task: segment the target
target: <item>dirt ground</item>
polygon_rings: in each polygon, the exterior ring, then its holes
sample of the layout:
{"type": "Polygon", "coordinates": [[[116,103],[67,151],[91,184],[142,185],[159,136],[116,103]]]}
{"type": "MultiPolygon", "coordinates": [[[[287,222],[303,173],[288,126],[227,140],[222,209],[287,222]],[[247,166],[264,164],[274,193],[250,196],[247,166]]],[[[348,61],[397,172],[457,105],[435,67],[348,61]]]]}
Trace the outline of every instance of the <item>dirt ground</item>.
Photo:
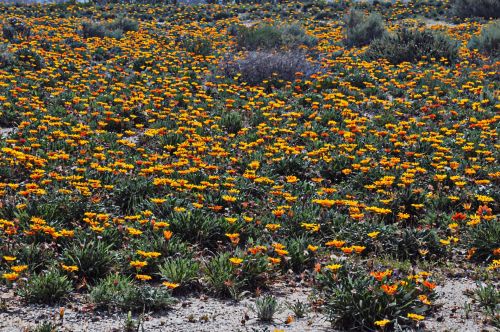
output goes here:
{"type": "MultiPolygon", "coordinates": [[[[317,312],[309,312],[305,318],[295,320],[286,324],[287,317],[294,314],[285,304],[297,301],[308,302],[311,289],[302,286],[292,287],[281,285],[270,291],[279,299],[285,309],[280,312],[272,324],[260,324],[251,308],[255,299],[248,298],[238,302],[210,298],[204,295],[179,298],[172,310],[159,313],[145,315],[143,323],[144,331],[202,331],[273,331],[277,330],[288,331],[332,331],[330,324],[322,314],[317,312]]],[[[477,287],[475,282],[467,278],[448,279],[436,288],[440,298],[436,302],[437,310],[435,314],[424,321],[426,331],[449,331],[466,332],[493,331],[495,330],[484,325],[484,320],[467,293],[477,287]]],[[[0,314],[0,332],[18,332],[25,331],[44,321],[59,321],[59,307],[36,305],[22,305],[19,299],[10,291],[3,289],[1,297],[5,300],[5,307],[0,314]]],[[[86,308],[83,300],[65,304],[64,322],[59,330],[64,331],[110,332],[123,330],[126,317],[125,313],[112,313],[95,312],[86,308]]]]}

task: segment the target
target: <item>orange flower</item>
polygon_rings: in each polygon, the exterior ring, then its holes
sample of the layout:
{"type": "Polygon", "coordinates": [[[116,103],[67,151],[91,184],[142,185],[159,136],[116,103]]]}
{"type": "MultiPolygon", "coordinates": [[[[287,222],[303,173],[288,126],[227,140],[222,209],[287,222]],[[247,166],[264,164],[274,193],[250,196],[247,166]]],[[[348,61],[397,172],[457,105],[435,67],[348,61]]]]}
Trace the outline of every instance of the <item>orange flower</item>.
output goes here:
{"type": "Polygon", "coordinates": [[[333,240],[331,241],[329,241],[325,243],[325,245],[330,247],[331,246],[335,246],[333,247],[339,248],[343,246],[346,242],[347,241],[333,240]]]}
{"type": "Polygon", "coordinates": [[[176,283],[166,282],[161,283],[168,288],[170,289],[174,289],[180,286],[180,284],[176,283]]]}
{"type": "Polygon", "coordinates": [[[386,294],[391,296],[395,294],[397,290],[398,286],[397,284],[392,285],[389,285],[385,284],[381,286],[381,288],[386,294]]]}
{"type": "Polygon", "coordinates": [[[173,234],[173,232],[171,231],[163,231],[163,235],[166,240],[170,240],[173,234]]]}

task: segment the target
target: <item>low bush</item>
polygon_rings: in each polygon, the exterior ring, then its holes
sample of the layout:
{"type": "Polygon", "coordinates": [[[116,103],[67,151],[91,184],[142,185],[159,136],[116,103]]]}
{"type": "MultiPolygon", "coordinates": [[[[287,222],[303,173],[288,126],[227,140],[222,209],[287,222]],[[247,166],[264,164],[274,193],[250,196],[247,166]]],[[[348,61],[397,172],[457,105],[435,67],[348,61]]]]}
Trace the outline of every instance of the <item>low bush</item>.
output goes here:
{"type": "Polygon", "coordinates": [[[256,52],[249,52],[247,56],[243,59],[223,63],[223,70],[227,77],[234,77],[239,74],[241,80],[250,84],[259,84],[266,80],[276,83],[280,80],[291,81],[295,79],[298,71],[308,77],[313,71],[313,67],[308,61],[302,52],[292,51],[278,53],[254,51],[256,52]]]}
{"type": "Polygon", "coordinates": [[[67,265],[73,265],[78,267],[78,273],[81,277],[86,279],[86,281],[91,283],[104,276],[107,275],[114,263],[113,255],[111,249],[112,246],[100,241],[96,241],[92,240],[74,244],[65,250],[63,255],[67,265]]]}
{"type": "Polygon", "coordinates": [[[193,53],[196,55],[200,55],[207,56],[211,54],[212,52],[212,46],[211,42],[207,39],[198,37],[194,38],[187,38],[183,40],[182,44],[184,48],[187,52],[193,53]]]}
{"type": "Polygon", "coordinates": [[[472,247],[470,252],[472,258],[478,261],[491,261],[495,257],[494,252],[498,247],[498,243],[500,243],[500,223],[494,219],[492,220],[483,220],[478,224],[473,226],[468,232],[468,240],[472,247]]]}
{"type": "Polygon", "coordinates": [[[14,64],[22,68],[30,70],[39,70],[45,67],[45,62],[43,57],[36,52],[28,48],[23,48],[18,50],[13,54],[14,60],[14,64]]]}
{"type": "Polygon", "coordinates": [[[14,18],[10,19],[3,25],[2,30],[3,34],[3,38],[7,39],[10,42],[19,42],[19,40],[23,38],[27,38],[31,36],[31,28],[24,23],[14,18]]]}
{"type": "Polygon", "coordinates": [[[133,31],[137,31],[139,27],[138,22],[124,17],[120,17],[109,23],[99,22],[82,22],[82,33],[84,38],[88,38],[95,37],[101,38],[108,37],[118,39],[122,38],[124,32],[133,31]]]}
{"type": "Polygon", "coordinates": [[[182,288],[190,285],[197,281],[200,267],[199,263],[189,258],[177,257],[179,258],[170,258],[166,260],[163,264],[159,266],[160,274],[162,278],[169,282],[179,284],[182,288]]]}
{"type": "Polygon", "coordinates": [[[30,303],[35,303],[54,304],[66,297],[72,291],[72,285],[70,280],[57,269],[51,269],[43,273],[33,276],[28,279],[28,282],[21,287],[18,293],[20,296],[30,303]]]}
{"type": "Polygon", "coordinates": [[[235,134],[239,132],[242,128],[243,126],[243,121],[242,117],[239,113],[235,112],[228,112],[222,116],[220,122],[222,126],[226,129],[228,133],[232,133],[235,134]]]}
{"type": "Polygon", "coordinates": [[[347,46],[361,46],[368,45],[373,40],[382,37],[386,31],[382,18],[379,14],[373,13],[366,17],[362,12],[355,10],[351,10],[346,16],[344,20],[346,28],[346,42],[347,46]]]}
{"type": "Polygon", "coordinates": [[[0,68],[5,68],[10,66],[14,64],[14,57],[12,53],[8,51],[7,47],[5,44],[0,46],[0,68]]]}
{"type": "Polygon", "coordinates": [[[301,46],[312,47],[317,43],[317,39],[315,37],[308,35],[299,25],[288,25],[280,26],[265,24],[250,27],[242,26],[238,26],[236,30],[236,37],[238,48],[250,51],[263,50],[269,50],[285,48],[290,49],[295,49],[301,46]]]}
{"type": "Polygon", "coordinates": [[[435,295],[433,290],[434,285],[425,279],[425,275],[419,275],[397,280],[391,270],[380,272],[373,272],[369,273],[355,268],[347,269],[339,265],[333,264],[325,267],[318,277],[320,296],[324,301],[324,307],[327,318],[335,328],[342,330],[373,331],[379,326],[385,326],[386,329],[412,327],[417,322],[423,319],[425,314],[431,310],[431,302],[435,295]]]}
{"type": "Polygon", "coordinates": [[[235,268],[231,262],[229,254],[225,253],[216,256],[204,264],[204,279],[210,289],[215,295],[223,297],[231,296],[234,297],[238,294],[240,289],[243,285],[237,278],[235,272],[235,268]]]}
{"type": "Polygon", "coordinates": [[[273,321],[275,314],[279,312],[282,308],[276,297],[272,295],[267,295],[259,297],[255,302],[255,306],[251,309],[256,313],[259,320],[263,322],[269,323],[273,321]]]}
{"type": "Polygon", "coordinates": [[[483,27],[479,35],[475,36],[469,41],[468,46],[471,49],[476,49],[487,54],[492,57],[496,58],[500,57],[500,20],[497,20],[483,27]]]}
{"type": "Polygon", "coordinates": [[[415,29],[403,28],[392,34],[388,34],[379,39],[374,40],[371,44],[366,54],[369,59],[374,60],[384,58],[393,64],[398,64],[402,62],[410,62],[414,63],[424,59],[434,59],[438,61],[442,59],[453,62],[457,59],[459,46],[457,42],[449,37],[444,33],[427,30],[421,30],[415,29]]]}
{"type": "Polygon", "coordinates": [[[167,309],[172,305],[174,301],[169,290],[162,287],[154,287],[147,285],[136,285],[130,278],[118,275],[108,275],[105,279],[101,280],[97,285],[91,288],[90,293],[90,300],[100,308],[106,308],[137,311],[144,310],[152,310],[167,309]]]}
{"type": "Polygon", "coordinates": [[[500,18],[500,1],[496,0],[453,0],[451,7],[451,14],[458,17],[473,17],[496,18],[500,18]]]}

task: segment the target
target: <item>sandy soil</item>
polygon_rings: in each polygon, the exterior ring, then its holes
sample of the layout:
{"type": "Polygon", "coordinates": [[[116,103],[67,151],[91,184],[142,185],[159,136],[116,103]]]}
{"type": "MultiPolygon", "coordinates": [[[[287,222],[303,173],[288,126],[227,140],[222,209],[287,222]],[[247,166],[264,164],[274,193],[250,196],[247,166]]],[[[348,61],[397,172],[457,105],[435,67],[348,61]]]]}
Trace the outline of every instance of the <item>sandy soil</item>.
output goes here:
{"type": "MultiPolygon", "coordinates": [[[[196,297],[180,298],[178,303],[169,311],[144,316],[144,331],[197,331],[201,332],[216,331],[262,331],[278,329],[289,331],[323,331],[330,330],[330,325],[320,313],[309,312],[307,317],[285,324],[287,317],[293,314],[290,310],[286,309],[279,313],[272,324],[263,324],[258,321],[255,314],[250,309],[255,300],[250,298],[237,303],[229,300],[220,300],[202,296],[196,297]]],[[[5,292],[2,297],[7,299],[7,310],[0,313],[0,332],[22,332],[44,321],[59,321],[59,307],[52,307],[39,305],[19,306],[19,300],[11,293],[5,292]]],[[[85,306],[80,302],[66,304],[64,318],[61,331],[68,331],[109,332],[122,330],[127,315],[123,313],[108,314],[100,312],[86,311],[85,306]]],[[[279,292],[273,292],[278,298],[280,303],[293,302],[297,300],[307,302],[310,289],[285,287],[279,292]]]]}

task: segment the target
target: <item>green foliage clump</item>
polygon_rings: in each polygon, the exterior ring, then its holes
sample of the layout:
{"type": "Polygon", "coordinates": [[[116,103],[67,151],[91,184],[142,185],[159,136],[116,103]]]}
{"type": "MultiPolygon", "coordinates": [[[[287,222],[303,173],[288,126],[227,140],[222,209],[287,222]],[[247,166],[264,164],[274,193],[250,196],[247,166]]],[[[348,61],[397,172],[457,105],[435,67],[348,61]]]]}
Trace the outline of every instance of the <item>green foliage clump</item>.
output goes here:
{"type": "Polygon", "coordinates": [[[138,31],[139,25],[137,21],[124,17],[120,17],[109,23],[97,22],[82,22],[82,33],[84,38],[98,37],[99,38],[109,37],[110,38],[121,39],[124,32],[133,31],[138,31]]]}
{"type": "Polygon", "coordinates": [[[16,51],[13,55],[14,59],[14,64],[24,69],[33,70],[39,70],[45,67],[45,62],[42,56],[37,53],[29,48],[25,47],[16,51]]]}
{"type": "Polygon", "coordinates": [[[65,298],[72,290],[72,284],[70,280],[58,270],[53,268],[39,274],[31,276],[26,284],[22,285],[18,293],[20,296],[30,303],[36,303],[53,304],[65,298]]]}
{"type": "Polygon", "coordinates": [[[18,42],[22,39],[27,38],[31,36],[31,28],[23,22],[13,18],[8,20],[9,21],[3,24],[2,30],[3,34],[3,38],[7,39],[10,42],[18,42]]]}
{"type": "Polygon", "coordinates": [[[375,39],[380,38],[386,33],[386,31],[382,17],[379,14],[375,13],[365,16],[362,12],[355,10],[351,10],[346,16],[344,20],[346,28],[346,44],[349,46],[363,46],[368,44],[375,39]]]}
{"type": "Polygon", "coordinates": [[[168,309],[174,302],[169,290],[163,287],[155,287],[147,285],[136,285],[130,278],[118,275],[109,275],[90,289],[90,300],[100,308],[117,308],[123,310],[130,310],[134,311],[147,310],[168,309]]]}
{"type": "Polygon", "coordinates": [[[376,277],[362,270],[341,267],[337,270],[323,272],[318,276],[320,295],[325,302],[324,307],[327,318],[335,328],[343,330],[372,331],[377,329],[375,322],[388,319],[386,328],[397,327],[401,328],[414,326],[413,315],[424,315],[432,309],[428,303],[434,299],[433,285],[420,278],[405,279],[401,282],[392,277],[390,273],[376,277]]]}
{"type": "Polygon", "coordinates": [[[237,44],[240,49],[245,49],[249,51],[266,50],[272,50],[285,48],[292,49],[296,49],[301,46],[311,47],[318,43],[315,37],[309,35],[299,26],[294,24],[290,25],[279,26],[266,24],[259,25],[250,27],[242,26],[237,27],[236,32],[236,36],[237,44]]]}
{"type": "Polygon", "coordinates": [[[176,258],[170,258],[166,260],[163,264],[159,266],[160,274],[162,278],[170,282],[180,284],[181,288],[192,284],[197,281],[200,266],[199,263],[189,258],[178,257],[176,258]]]}
{"type": "Polygon", "coordinates": [[[494,58],[500,57],[500,19],[492,22],[487,25],[481,30],[480,34],[475,36],[469,41],[468,46],[471,49],[477,49],[480,51],[485,53],[494,58]]]}
{"type": "Polygon", "coordinates": [[[469,231],[468,235],[470,243],[472,247],[472,258],[479,261],[491,261],[494,257],[493,251],[497,248],[500,241],[500,224],[497,220],[493,219],[494,220],[483,220],[478,224],[472,227],[469,231]]]}
{"type": "Polygon", "coordinates": [[[382,58],[386,59],[393,64],[398,64],[404,62],[409,62],[414,63],[425,59],[429,60],[433,58],[438,61],[443,59],[449,62],[454,62],[458,56],[458,42],[452,39],[444,33],[427,30],[410,29],[405,27],[392,34],[388,34],[379,39],[374,40],[371,44],[366,54],[369,59],[374,60],[382,58]]]}
{"type": "Polygon", "coordinates": [[[500,1],[496,0],[454,0],[451,7],[451,14],[455,16],[463,18],[466,17],[500,18],[500,1]]]}
{"type": "Polygon", "coordinates": [[[64,251],[64,258],[68,265],[74,265],[78,267],[78,274],[88,282],[93,282],[108,274],[113,265],[114,259],[111,247],[113,246],[101,241],[90,240],[92,241],[84,241],[80,243],[75,243],[64,251]]]}
{"type": "Polygon", "coordinates": [[[199,37],[194,37],[192,38],[188,38],[184,39],[182,43],[185,50],[190,53],[194,53],[196,55],[200,55],[207,56],[211,54],[212,52],[212,44],[208,39],[199,37]]]}
{"type": "Polygon", "coordinates": [[[281,310],[281,306],[276,297],[272,295],[267,295],[259,297],[256,301],[253,310],[257,315],[258,319],[263,322],[269,323],[273,321],[275,314],[281,310]]]}

